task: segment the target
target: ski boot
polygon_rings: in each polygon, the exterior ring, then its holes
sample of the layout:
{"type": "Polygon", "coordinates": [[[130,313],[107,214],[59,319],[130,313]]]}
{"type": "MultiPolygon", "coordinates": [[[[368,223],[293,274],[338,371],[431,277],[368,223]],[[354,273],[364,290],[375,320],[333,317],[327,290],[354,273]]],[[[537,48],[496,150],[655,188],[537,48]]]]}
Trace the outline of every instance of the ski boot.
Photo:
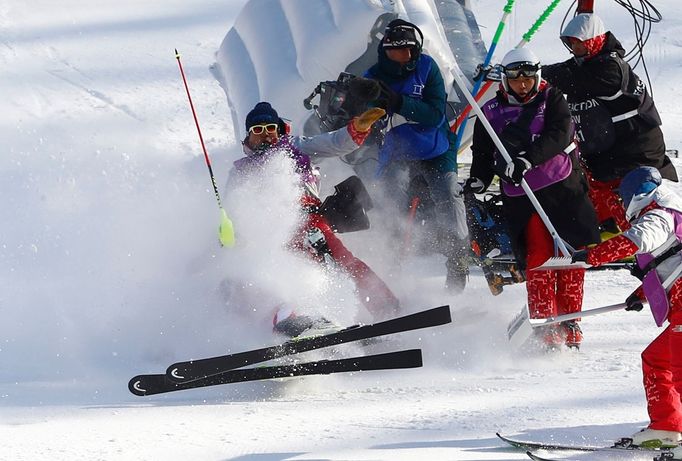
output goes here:
{"type": "Polygon", "coordinates": [[[273,321],[273,332],[291,338],[295,338],[303,336],[311,336],[319,334],[325,334],[340,328],[328,319],[321,316],[299,315],[289,308],[279,308],[275,314],[273,321]]]}
{"type": "Polygon", "coordinates": [[[671,449],[678,448],[682,440],[682,436],[681,432],[660,430],[646,428],[634,434],[629,438],[624,438],[616,442],[615,446],[627,448],[639,447],[649,449],[671,449]]]}
{"type": "Polygon", "coordinates": [[[561,328],[556,325],[547,325],[535,329],[534,332],[536,342],[542,346],[546,352],[552,352],[560,350],[561,346],[565,339],[561,328]]]}
{"type": "Polygon", "coordinates": [[[571,320],[560,323],[563,329],[565,334],[565,343],[568,348],[579,349],[583,336],[580,326],[576,320],[571,320]]]}

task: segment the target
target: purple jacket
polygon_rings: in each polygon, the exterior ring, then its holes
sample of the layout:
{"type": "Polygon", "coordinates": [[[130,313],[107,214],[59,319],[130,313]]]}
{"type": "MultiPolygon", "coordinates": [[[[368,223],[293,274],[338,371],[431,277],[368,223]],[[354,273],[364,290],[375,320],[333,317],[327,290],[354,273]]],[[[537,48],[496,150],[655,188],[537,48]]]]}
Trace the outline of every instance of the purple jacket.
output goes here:
{"type": "Polygon", "coordinates": [[[234,162],[234,173],[241,175],[247,175],[261,170],[266,163],[272,158],[277,155],[285,155],[293,159],[295,163],[295,169],[301,180],[301,182],[307,192],[319,198],[319,180],[311,164],[310,157],[302,152],[294,143],[294,138],[290,136],[281,136],[276,144],[257,150],[252,150],[245,145],[244,149],[247,156],[239,159],[234,162]]]}
{"type": "MultiPolygon", "coordinates": [[[[533,191],[539,190],[563,180],[569,176],[572,170],[572,162],[569,154],[576,149],[576,145],[572,142],[564,151],[560,151],[554,156],[530,169],[524,177],[533,191]]],[[[507,125],[518,120],[525,106],[507,104],[503,104],[497,96],[486,103],[482,108],[485,115],[496,133],[502,133],[507,125]]],[[[546,106],[547,88],[535,98],[541,98],[536,113],[529,126],[531,141],[542,135],[544,127],[544,114],[546,106]]],[[[505,194],[512,197],[525,195],[522,187],[503,181],[502,187],[505,194]]],[[[504,161],[496,150],[494,154],[498,161],[504,161]]]]}

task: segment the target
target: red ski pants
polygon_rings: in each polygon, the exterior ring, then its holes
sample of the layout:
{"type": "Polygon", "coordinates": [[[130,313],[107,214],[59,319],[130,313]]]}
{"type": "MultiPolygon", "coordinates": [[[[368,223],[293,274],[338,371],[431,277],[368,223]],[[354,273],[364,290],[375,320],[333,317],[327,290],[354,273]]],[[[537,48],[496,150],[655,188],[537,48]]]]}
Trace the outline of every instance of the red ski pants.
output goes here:
{"type": "Polygon", "coordinates": [[[351,253],[333,231],[324,217],[316,213],[308,213],[306,220],[292,244],[297,250],[312,254],[305,246],[304,241],[309,230],[319,229],[324,236],[333,260],[350,276],[354,283],[360,300],[375,319],[384,319],[397,313],[399,309],[399,301],[383,280],[366,264],[351,253]]]}
{"type": "Polygon", "coordinates": [[[601,223],[612,217],[615,222],[622,231],[627,230],[630,226],[625,216],[625,210],[621,200],[617,192],[621,179],[604,182],[596,180],[591,176],[590,170],[584,169],[588,179],[589,187],[588,194],[597,214],[598,222],[601,223]]]}
{"type": "Polygon", "coordinates": [[[555,256],[553,239],[538,214],[534,213],[529,220],[525,233],[527,252],[527,272],[526,270],[528,303],[531,318],[544,318],[581,311],[583,298],[584,269],[559,270],[555,271],[536,271],[530,270],[542,264],[549,258],[555,256]]]}
{"type": "Polygon", "coordinates": [[[672,286],[668,296],[670,301],[669,325],[642,353],[643,380],[647,401],[648,411],[651,422],[649,427],[653,429],[682,432],[682,405],[681,401],[682,391],[682,279],[678,279],[672,286]]]}

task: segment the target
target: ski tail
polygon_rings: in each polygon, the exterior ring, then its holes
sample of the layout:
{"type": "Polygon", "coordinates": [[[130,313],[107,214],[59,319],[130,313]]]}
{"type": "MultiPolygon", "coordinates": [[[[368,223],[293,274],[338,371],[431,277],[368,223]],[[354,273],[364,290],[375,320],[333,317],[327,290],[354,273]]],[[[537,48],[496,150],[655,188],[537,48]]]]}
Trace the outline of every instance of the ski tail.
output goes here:
{"type": "Polygon", "coordinates": [[[293,340],[277,345],[249,351],[183,362],[174,363],[167,368],[166,373],[168,379],[180,384],[219,375],[229,370],[263,362],[277,358],[350,342],[391,334],[414,330],[446,324],[452,322],[449,306],[445,305],[369,325],[355,325],[333,333],[293,340]]]}
{"type": "Polygon", "coordinates": [[[138,396],[146,396],[182,390],[233,383],[300,376],[329,374],[350,372],[397,369],[418,368],[424,365],[420,348],[366,356],[329,360],[325,360],[288,365],[269,366],[245,369],[231,370],[206,378],[180,384],[172,381],[164,374],[138,375],[131,379],[128,385],[130,392],[138,396]]]}

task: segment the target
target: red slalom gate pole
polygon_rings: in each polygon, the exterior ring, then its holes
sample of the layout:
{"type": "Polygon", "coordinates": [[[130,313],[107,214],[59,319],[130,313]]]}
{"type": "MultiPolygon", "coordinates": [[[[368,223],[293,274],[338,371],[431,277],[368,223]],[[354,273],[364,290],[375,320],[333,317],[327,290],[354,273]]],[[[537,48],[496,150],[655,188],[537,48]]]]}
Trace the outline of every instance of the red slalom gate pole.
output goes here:
{"type": "Polygon", "coordinates": [[[203,138],[196,113],[186,79],[178,51],[175,48],[175,56],[177,60],[180,71],[190,106],[197,130],[200,142],[208,169],[214,191],[221,214],[221,220],[219,228],[219,238],[222,245],[230,247],[234,246],[235,242],[233,225],[222,205],[218,189],[216,183],[211,164],[203,138]]]}
{"type": "MultiPolygon", "coordinates": [[[[467,116],[471,110],[471,106],[469,104],[463,111],[456,119],[454,123],[451,127],[451,132],[456,132],[462,122],[467,116]]],[[[484,95],[490,87],[495,81],[486,81],[475,96],[474,98],[477,103],[484,95]]]]}

